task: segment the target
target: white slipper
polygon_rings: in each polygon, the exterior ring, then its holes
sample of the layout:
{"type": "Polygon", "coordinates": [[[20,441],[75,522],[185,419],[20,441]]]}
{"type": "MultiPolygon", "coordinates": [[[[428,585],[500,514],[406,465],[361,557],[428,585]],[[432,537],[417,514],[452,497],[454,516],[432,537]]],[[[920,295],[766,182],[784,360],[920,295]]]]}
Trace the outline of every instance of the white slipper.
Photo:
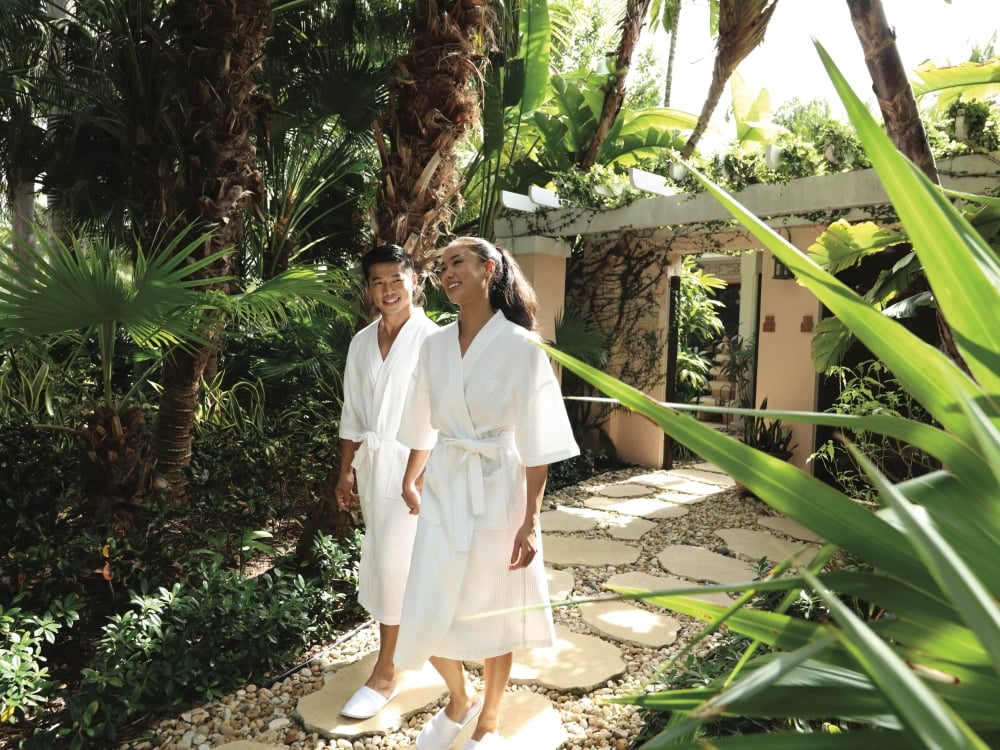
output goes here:
{"type": "Polygon", "coordinates": [[[461,750],[502,750],[507,747],[507,742],[499,733],[489,732],[484,735],[482,739],[477,741],[471,739],[464,743],[461,750]]]}
{"type": "Polygon", "coordinates": [[[366,686],[362,686],[351,697],[340,712],[342,716],[353,719],[365,719],[372,718],[390,701],[398,694],[398,688],[394,689],[388,698],[366,686]]]}
{"type": "Polygon", "coordinates": [[[453,721],[446,714],[444,708],[440,709],[423,727],[416,740],[416,746],[418,750],[448,750],[456,740],[461,730],[477,716],[483,707],[483,700],[482,696],[477,696],[473,703],[460,722],[453,721]]]}

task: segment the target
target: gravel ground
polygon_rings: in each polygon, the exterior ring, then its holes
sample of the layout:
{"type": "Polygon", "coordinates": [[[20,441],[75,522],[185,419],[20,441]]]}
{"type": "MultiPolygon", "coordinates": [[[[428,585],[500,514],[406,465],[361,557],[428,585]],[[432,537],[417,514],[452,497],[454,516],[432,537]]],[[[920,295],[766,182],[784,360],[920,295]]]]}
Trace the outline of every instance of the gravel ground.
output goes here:
{"type": "MultiPolygon", "coordinates": [[[[172,719],[163,720],[148,729],[144,737],[118,746],[121,750],[208,750],[236,740],[248,740],[300,750],[321,750],[331,748],[410,748],[419,730],[440,704],[413,715],[399,731],[384,736],[331,740],[304,731],[292,716],[299,698],[323,686],[324,665],[334,662],[352,661],[377,648],[377,627],[365,627],[338,643],[323,649],[308,666],[269,686],[250,685],[172,719]]],[[[569,738],[559,750],[605,749],[626,750],[643,727],[642,716],[634,707],[601,702],[601,698],[642,692],[659,667],[674,655],[698,632],[700,624],[690,618],[674,615],[683,623],[675,644],[658,649],[620,643],[627,668],[623,675],[590,692],[574,694],[533,686],[512,686],[510,690],[530,690],[547,696],[558,709],[569,738]]],[[[756,517],[774,513],[757,499],[727,490],[690,506],[689,512],[680,518],[660,520],[655,528],[633,543],[642,549],[636,564],[617,566],[563,568],[572,572],[575,580],[573,599],[596,595],[610,575],[631,571],[665,574],[656,559],[657,553],[668,544],[700,545],[712,550],[723,546],[723,541],[712,532],[720,528],[756,528],[756,517]]],[[[582,483],[549,493],[545,510],[561,506],[581,506],[598,486],[616,483],[650,470],[634,469],[605,473],[582,483]]],[[[554,619],[574,631],[591,632],[575,606],[555,607],[554,619]]],[[[608,538],[600,522],[596,531],[582,533],[582,537],[608,538]]],[[[710,637],[698,647],[703,652],[715,643],[710,637]]],[[[472,675],[475,685],[481,687],[479,675],[472,675]]]]}

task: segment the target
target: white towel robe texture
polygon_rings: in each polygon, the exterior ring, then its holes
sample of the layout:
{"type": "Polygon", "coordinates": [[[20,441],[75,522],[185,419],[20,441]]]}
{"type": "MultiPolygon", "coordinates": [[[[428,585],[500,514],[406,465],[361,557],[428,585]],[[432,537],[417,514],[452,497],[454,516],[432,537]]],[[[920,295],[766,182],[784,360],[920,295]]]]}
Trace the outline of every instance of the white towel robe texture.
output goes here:
{"type": "Polygon", "coordinates": [[[378,319],[358,332],[350,343],[344,373],[344,402],[339,433],[341,438],[361,443],[353,460],[360,504],[365,523],[359,568],[358,601],[377,622],[388,625],[399,625],[405,583],[408,575],[411,551],[417,524],[402,499],[401,487],[409,450],[396,439],[407,389],[424,339],[438,328],[420,308],[414,308],[383,361],[378,342],[378,319]]]}
{"type": "Polygon", "coordinates": [[[446,325],[425,340],[410,388],[398,439],[413,449],[431,450],[424,481],[417,530],[395,656],[397,666],[418,670],[430,655],[458,660],[487,658],[524,648],[542,648],[554,645],[554,629],[550,609],[523,609],[549,603],[540,532],[536,556],[526,569],[508,570],[515,534],[524,521],[527,498],[525,467],[546,465],[578,454],[558,382],[544,352],[532,343],[533,335],[498,312],[475,337],[463,357],[460,351],[457,324],[446,325]]]}

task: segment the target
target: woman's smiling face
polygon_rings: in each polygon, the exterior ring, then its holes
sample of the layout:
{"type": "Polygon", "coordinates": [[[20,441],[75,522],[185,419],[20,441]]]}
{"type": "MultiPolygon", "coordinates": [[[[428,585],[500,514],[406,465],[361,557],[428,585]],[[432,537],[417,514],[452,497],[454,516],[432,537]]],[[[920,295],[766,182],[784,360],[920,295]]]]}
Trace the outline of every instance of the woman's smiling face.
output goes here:
{"type": "Polygon", "coordinates": [[[487,299],[490,280],[496,264],[494,260],[488,260],[484,263],[476,252],[464,244],[452,244],[445,248],[439,264],[439,278],[450,301],[460,306],[465,303],[487,299]]]}

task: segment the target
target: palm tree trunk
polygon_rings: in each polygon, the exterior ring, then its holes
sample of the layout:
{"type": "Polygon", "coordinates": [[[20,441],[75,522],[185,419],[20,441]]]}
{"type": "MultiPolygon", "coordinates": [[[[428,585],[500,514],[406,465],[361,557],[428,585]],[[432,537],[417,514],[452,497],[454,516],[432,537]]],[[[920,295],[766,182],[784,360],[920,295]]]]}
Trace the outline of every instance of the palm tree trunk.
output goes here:
{"type": "MultiPolygon", "coordinates": [[[[905,68],[902,63],[895,41],[895,34],[887,21],[881,0],[847,0],[853,25],[864,52],[867,65],[888,135],[899,151],[905,155],[935,183],[941,184],[936,164],[905,68]]],[[[936,309],[937,332],[943,349],[953,361],[968,372],[968,368],[955,343],[951,330],[939,305],[936,309]]]]}
{"type": "Polygon", "coordinates": [[[598,120],[594,135],[579,165],[580,171],[587,172],[594,166],[599,151],[619,114],[624,102],[626,77],[652,0],[628,0],[625,15],[620,24],[621,34],[617,50],[613,88],[606,92],[600,118],[598,120]]]}
{"type": "Polygon", "coordinates": [[[881,0],[846,0],[854,27],[865,54],[865,59],[888,134],[898,149],[915,163],[933,182],[940,184],[936,165],[910,83],[896,45],[894,31],[889,27],[881,0]]]}
{"type": "Polygon", "coordinates": [[[672,93],[672,86],[676,53],[679,24],[679,18],[681,10],[681,2],[678,0],[674,11],[673,22],[670,31],[670,42],[666,74],[664,86],[663,107],[669,107],[672,93]]]}
{"type": "Polygon", "coordinates": [[[493,14],[488,0],[419,0],[415,26],[417,31],[408,54],[396,61],[390,89],[389,105],[374,127],[382,163],[382,181],[373,218],[377,240],[401,245],[411,252],[419,269],[427,267],[439,236],[450,231],[451,222],[461,205],[461,176],[458,170],[456,145],[479,120],[480,96],[472,85],[486,59],[478,45],[490,47],[493,14]]]}
{"type": "MultiPolygon", "coordinates": [[[[257,90],[256,75],[260,69],[270,7],[268,0],[177,0],[171,7],[179,88],[176,101],[182,118],[179,172],[164,192],[167,221],[175,217],[183,224],[194,222],[215,232],[203,251],[207,254],[225,248],[236,249],[246,210],[259,205],[262,195],[253,136],[256,127],[269,110],[269,102],[257,90]]],[[[154,439],[157,472],[178,496],[184,493],[184,470],[190,465],[195,411],[201,378],[215,348],[204,347],[194,351],[175,351],[165,358],[162,377],[163,389],[154,439]]],[[[226,274],[232,266],[232,254],[220,267],[207,268],[202,273],[214,275],[226,274]]],[[[205,320],[205,332],[210,338],[219,321],[205,320]]],[[[158,217],[155,207],[146,218],[158,217]]]]}
{"type": "Polygon", "coordinates": [[[719,0],[719,29],[716,45],[717,49],[712,81],[697,123],[681,152],[681,159],[690,157],[707,128],[727,82],[742,60],[763,41],[764,35],[777,4],[778,0],[719,0]]]}

